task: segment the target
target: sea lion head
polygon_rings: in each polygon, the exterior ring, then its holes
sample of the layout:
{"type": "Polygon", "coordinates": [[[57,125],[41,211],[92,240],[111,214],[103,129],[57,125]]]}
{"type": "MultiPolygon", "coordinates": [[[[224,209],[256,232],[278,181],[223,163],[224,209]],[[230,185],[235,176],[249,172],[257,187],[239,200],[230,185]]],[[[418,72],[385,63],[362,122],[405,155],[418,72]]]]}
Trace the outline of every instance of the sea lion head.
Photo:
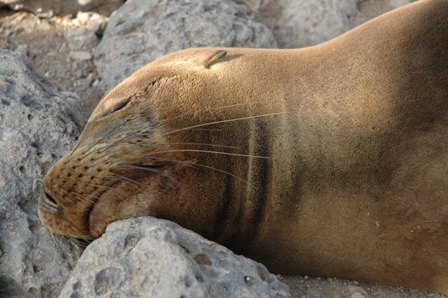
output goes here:
{"type": "MultiPolygon", "coordinates": [[[[210,69],[210,65],[226,55],[222,50],[191,50],[172,55],[146,66],[121,83],[102,99],[89,119],[74,149],[55,164],[44,178],[44,191],[39,203],[39,215],[43,223],[53,232],[78,239],[93,239],[99,237],[110,223],[117,220],[147,215],[173,220],[210,237],[214,225],[204,225],[203,222],[210,222],[223,191],[222,178],[210,175],[210,171],[224,173],[219,163],[227,163],[226,158],[210,161],[214,154],[197,154],[211,151],[209,145],[218,143],[211,132],[202,124],[214,121],[210,114],[198,112],[208,110],[204,94],[209,94],[207,84],[219,79],[219,72],[210,69]],[[205,84],[204,75],[208,76],[205,84]]],[[[224,139],[221,134],[218,141],[224,139]]]]}

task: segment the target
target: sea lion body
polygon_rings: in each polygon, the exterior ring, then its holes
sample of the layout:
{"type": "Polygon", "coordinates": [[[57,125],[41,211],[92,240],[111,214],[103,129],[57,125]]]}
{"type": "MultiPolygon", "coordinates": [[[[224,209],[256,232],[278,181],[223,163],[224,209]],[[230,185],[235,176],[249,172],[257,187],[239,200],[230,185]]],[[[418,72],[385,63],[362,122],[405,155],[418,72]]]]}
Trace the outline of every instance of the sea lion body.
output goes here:
{"type": "Polygon", "coordinates": [[[170,219],[263,263],[275,272],[335,277],[401,285],[448,293],[448,1],[423,0],[379,17],[333,40],[317,46],[298,50],[233,49],[191,49],[171,54],[145,66],[108,93],[91,116],[74,150],[55,165],[46,176],[44,185],[46,194],[40,203],[39,212],[42,221],[54,231],[72,237],[90,239],[100,236],[110,222],[134,216],[149,215],[170,219]]]}

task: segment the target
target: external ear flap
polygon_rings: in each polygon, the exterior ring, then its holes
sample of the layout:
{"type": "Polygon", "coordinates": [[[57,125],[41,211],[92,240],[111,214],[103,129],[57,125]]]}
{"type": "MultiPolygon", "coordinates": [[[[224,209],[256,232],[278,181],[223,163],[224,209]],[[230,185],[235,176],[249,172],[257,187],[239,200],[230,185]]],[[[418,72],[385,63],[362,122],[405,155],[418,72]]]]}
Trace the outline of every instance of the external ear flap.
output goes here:
{"type": "Polygon", "coordinates": [[[219,60],[227,55],[227,51],[225,50],[216,50],[218,51],[214,52],[203,61],[203,64],[205,68],[208,68],[213,64],[219,61],[219,60]]]}

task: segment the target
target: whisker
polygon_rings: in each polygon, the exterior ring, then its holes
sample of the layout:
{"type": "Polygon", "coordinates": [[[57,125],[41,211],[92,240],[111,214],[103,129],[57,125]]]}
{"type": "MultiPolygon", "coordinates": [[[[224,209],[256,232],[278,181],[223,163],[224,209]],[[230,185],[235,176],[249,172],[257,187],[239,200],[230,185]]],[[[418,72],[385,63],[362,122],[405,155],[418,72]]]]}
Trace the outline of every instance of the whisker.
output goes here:
{"type": "MultiPolygon", "coordinates": [[[[142,145],[139,144],[131,144],[135,146],[132,148],[127,148],[126,150],[122,150],[117,152],[115,152],[112,154],[109,152],[104,152],[103,154],[96,156],[95,162],[91,161],[90,162],[89,164],[91,167],[108,161],[115,158],[116,159],[118,159],[117,157],[118,155],[127,153],[139,150],[142,150],[142,145]],[[107,157],[107,159],[102,159],[105,157],[107,157]],[[138,147],[134,147],[137,146],[138,145],[138,147]]],[[[120,158],[120,159],[124,159],[125,158],[120,158]]]]}
{"type": "Polygon", "coordinates": [[[163,134],[163,136],[182,131],[189,130],[192,128],[204,127],[205,126],[218,124],[225,123],[241,121],[248,120],[265,117],[285,114],[285,112],[280,112],[276,113],[271,113],[252,116],[237,118],[228,119],[224,120],[220,120],[212,122],[204,123],[190,126],[182,128],[169,131],[163,134]]]}
{"type": "MultiPolygon", "coordinates": [[[[123,182],[124,183],[131,183],[137,187],[140,187],[140,185],[138,182],[134,181],[131,179],[122,179],[127,177],[122,176],[116,176],[110,175],[112,176],[106,176],[104,177],[111,178],[111,181],[123,182]]],[[[111,190],[115,190],[118,188],[111,186],[98,184],[88,183],[90,184],[86,184],[86,186],[92,186],[96,187],[101,188],[106,191],[111,190]]],[[[125,194],[124,192],[123,190],[123,194],[125,194]]],[[[101,195],[97,196],[98,197],[101,195]]]]}
{"type": "Polygon", "coordinates": [[[226,174],[234,178],[243,182],[248,185],[253,186],[253,185],[246,180],[230,172],[213,167],[204,165],[203,164],[199,164],[195,162],[182,161],[178,160],[163,158],[155,158],[156,160],[167,161],[173,162],[181,164],[185,164],[191,166],[196,166],[212,170],[225,174],[226,174]]]}
{"type": "MultiPolygon", "coordinates": [[[[125,144],[126,148],[126,149],[119,151],[113,152],[113,154],[109,154],[106,150],[103,152],[104,154],[98,156],[97,159],[99,159],[103,157],[108,155],[111,156],[115,156],[119,154],[122,154],[134,151],[140,150],[143,148],[148,148],[147,144],[143,144],[135,141],[132,141],[120,144],[120,145],[124,146],[125,144]]],[[[115,145],[116,144],[112,144],[108,147],[111,147],[115,145]]]]}
{"type": "MultiPolygon", "coordinates": [[[[252,184],[247,181],[247,180],[233,174],[233,173],[223,170],[214,167],[203,165],[204,164],[192,163],[188,163],[190,164],[193,166],[197,166],[199,167],[208,169],[216,171],[221,173],[226,174],[234,178],[243,182],[247,185],[249,185],[253,186],[252,184]]],[[[187,163],[189,162],[185,162],[187,163]]]]}
{"type": "Polygon", "coordinates": [[[217,132],[221,132],[224,130],[220,129],[209,129],[203,128],[200,128],[196,129],[190,129],[190,131],[202,131],[217,132]]]}
{"type": "Polygon", "coordinates": [[[51,212],[56,213],[60,212],[61,209],[57,206],[52,205],[54,204],[50,204],[45,200],[43,200],[39,202],[40,206],[51,212]]]}
{"type": "Polygon", "coordinates": [[[241,157],[255,158],[264,159],[269,159],[269,157],[265,156],[252,155],[248,154],[231,153],[227,152],[215,151],[205,150],[185,149],[174,149],[170,150],[160,151],[151,152],[151,154],[171,153],[182,152],[188,152],[205,153],[223,155],[241,157]]]}
{"type": "Polygon", "coordinates": [[[175,184],[180,184],[180,182],[173,178],[167,175],[160,171],[154,170],[156,169],[149,167],[139,166],[128,164],[130,165],[122,165],[119,167],[123,168],[134,169],[146,171],[153,173],[159,174],[160,176],[168,178],[173,181],[177,183],[175,184]]]}
{"type": "Polygon", "coordinates": [[[76,204],[78,204],[82,207],[86,209],[90,209],[96,201],[95,198],[91,198],[88,196],[82,195],[76,192],[72,192],[71,195],[72,195],[79,200],[76,201],[76,204]]]}
{"type": "Polygon", "coordinates": [[[222,148],[233,149],[237,149],[235,150],[241,149],[240,147],[232,146],[221,145],[208,143],[171,143],[171,145],[191,145],[206,146],[222,148]]]}
{"type": "Polygon", "coordinates": [[[114,146],[119,143],[124,141],[130,138],[132,136],[128,135],[127,135],[122,138],[118,139],[111,143],[105,146],[97,148],[94,150],[91,149],[96,145],[100,143],[101,142],[97,142],[90,147],[84,152],[82,157],[80,159],[82,160],[86,158],[91,154],[98,151],[103,150],[101,153],[108,151],[106,150],[114,146]]]}
{"type": "Polygon", "coordinates": [[[89,244],[93,242],[93,240],[77,238],[69,238],[72,243],[83,249],[85,249],[89,244]]]}
{"type": "MultiPolygon", "coordinates": [[[[213,112],[235,107],[244,106],[259,105],[263,104],[265,105],[269,103],[277,101],[274,99],[270,99],[272,100],[265,100],[248,102],[232,104],[215,107],[211,109],[207,109],[206,111],[208,111],[213,112]]],[[[166,121],[170,121],[189,115],[193,115],[197,114],[197,111],[192,112],[188,111],[189,112],[184,112],[176,116],[165,119],[160,122],[165,123],[166,121]]]]}
{"type": "MultiPolygon", "coordinates": [[[[241,149],[240,147],[215,144],[207,143],[196,143],[192,142],[188,143],[189,142],[185,143],[173,143],[170,145],[188,145],[207,146],[219,148],[232,149],[236,150],[241,149]]],[[[149,148],[146,144],[138,143],[133,144],[139,146],[138,150],[133,148],[129,149],[123,150],[118,153],[111,155],[111,157],[115,157],[116,154],[123,154],[148,148],[152,149],[154,147],[150,146],[149,148]]],[[[153,157],[151,156],[153,153],[157,153],[160,151],[156,151],[150,153],[139,155],[134,154],[127,159],[129,160],[138,159],[142,157],[153,157]]],[[[166,152],[171,152],[169,151],[163,151],[166,152]]],[[[176,150],[178,149],[174,149],[172,150],[176,150]]],[[[184,149],[180,149],[178,150],[182,150],[184,149]]],[[[184,150],[188,150],[190,149],[186,149],[184,150]]],[[[231,154],[233,153],[228,153],[231,154]]]]}
{"type": "MultiPolygon", "coordinates": [[[[117,180],[117,179],[121,182],[127,182],[134,185],[140,190],[142,189],[142,184],[139,182],[127,177],[122,175],[118,175],[113,173],[110,173],[113,175],[103,176],[107,178],[113,178],[111,179],[117,180]]],[[[110,187],[111,189],[113,188],[111,187],[110,187]]]]}

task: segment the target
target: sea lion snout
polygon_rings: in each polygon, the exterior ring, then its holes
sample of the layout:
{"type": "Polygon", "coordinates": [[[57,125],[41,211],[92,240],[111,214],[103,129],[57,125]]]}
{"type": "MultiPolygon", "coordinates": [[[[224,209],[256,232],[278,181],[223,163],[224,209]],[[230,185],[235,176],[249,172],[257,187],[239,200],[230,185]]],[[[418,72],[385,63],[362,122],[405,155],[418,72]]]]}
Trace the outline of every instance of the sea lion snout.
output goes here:
{"type": "Polygon", "coordinates": [[[71,154],[66,156],[55,165],[44,178],[43,190],[39,202],[39,215],[42,221],[53,231],[67,236],[79,238],[91,238],[88,225],[88,217],[86,214],[94,202],[93,197],[98,196],[98,192],[102,191],[101,185],[105,183],[105,179],[101,175],[106,169],[102,164],[94,164],[86,165],[84,158],[80,157],[70,158],[71,154]]]}
{"type": "Polygon", "coordinates": [[[57,162],[47,174],[44,179],[44,190],[39,203],[39,214],[44,224],[57,233],[76,238],[89,239],[99,237],[111,221],[148,214],[151,199],[142,200],[142,194],[153,196],[160,192],[159,184],[163,184],[164,191],[169,191],[168,184],[162,181],[169,178],[172,162],[159,156],[149,156],[150,152],[164,152],[166,148],[161,137],[152,129],[153,125],[148,118],[142,119],[139,113],[135,112],[131,115],[126,115],[126,109],[132,109],[132,105],[126,101],[113,109],[113,113],[103,116],[99,116],[89,121],[74,150],[57,162]],[[134,126],[147,123],[147,129],[138,129],[134,126]]]}
{"type": "MultiPolygon", "coordinates": [[[[75,238],[88,239],[97,238],[102,234],[109,223],[116,220],[148,214],[152,201],[148,199],[173,190],[177,185],[171,177],[172,166],[170,162],[164,162],[148,159],[144,162],[140,162],[136,159],[127,158],[122,154],[100,150],[91,157],[83,146],[70,154],[55,165],[46,176],[44,180],[44,188],[39,201],[39,215],[44,224],[56,233],[75,238]]],[[[138,152],[136,148],[133,152],[138,152]]]]}

